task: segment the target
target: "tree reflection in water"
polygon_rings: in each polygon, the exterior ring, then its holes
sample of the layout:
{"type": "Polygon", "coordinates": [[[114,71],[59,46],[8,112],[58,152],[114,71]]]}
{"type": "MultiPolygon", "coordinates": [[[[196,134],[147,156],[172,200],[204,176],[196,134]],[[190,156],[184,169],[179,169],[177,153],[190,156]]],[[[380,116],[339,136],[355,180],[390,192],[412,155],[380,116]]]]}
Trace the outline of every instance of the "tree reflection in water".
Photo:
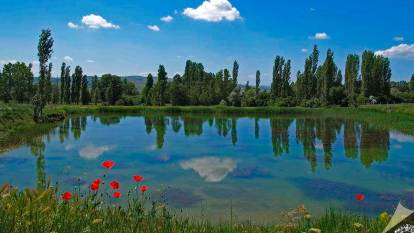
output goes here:
{"type": "MultiPolygon", "coordinates": [[[[299,117],[295,118],[281,117],[273,117],[268,120],[270,124],[270,137],[273,154],[277,158],[290,153],[290,136],[295,136],[295,143],[302,146],[303,155],[309,163],[311,171],[316,172],[318,163],[318,151],[323,151],[323,162],[325,169],[330,169],[333,165],[333,157],[342,155],[335,154],[333,146],[338,142],[337,138],[343,138],[343,153],[346,158],[354,160],[358,159],[368,169],[373,163],[387,160],[390,146],[390,130],[375,127],[369,124],[347,119],[331,118],[313,118],[299,117]],[[288,134],[295,131],[295,135],[288,134]]],[[[191,115],[187,114],[174,116],[152,114],[142,116],[145,124],[145,130],[146,134],[156,133],[156,145],[158,149],[164,148],[166,133],[168,129],[175,133],[183,132],[186,137],[202,136],[204,132],[203,127],[215,128],[217,135],[228,138],[234,146],[239,142],[238,129],[238,122],[240,118],[232,117],[204,115],[191,115]]],[[[73,139],[81,140],[82,131],[87,130],[88,116],[72,116],[63,122],[56,129],[39,131],[35,133],[28,133],[20,136],[16,142],[7,144],[10,147],[16,147],[23,144],[29,146],[31,152],[36,158],[37,180],[37,186],[40,190],[46,186],[45,161],[45,140],[50,139],[52,134],[57,134],[60,142],[64,143],[71,135],[73,139]]],[[[89,117],[93,122],[97,120],[104,125],[112,125],[120,123],[125,116],[114,114],[108,114],[89,117]]],[[[254,130],[251,137],[259,140],[261,130],[259,122],[261,118],[257,117],[249,119],[254,125],[254,130]]],[[[2,147],[2,151],[7,151],[6,143],[2,147]]],[[[265,140],[262,136],[261,140],[265,140]]]]}

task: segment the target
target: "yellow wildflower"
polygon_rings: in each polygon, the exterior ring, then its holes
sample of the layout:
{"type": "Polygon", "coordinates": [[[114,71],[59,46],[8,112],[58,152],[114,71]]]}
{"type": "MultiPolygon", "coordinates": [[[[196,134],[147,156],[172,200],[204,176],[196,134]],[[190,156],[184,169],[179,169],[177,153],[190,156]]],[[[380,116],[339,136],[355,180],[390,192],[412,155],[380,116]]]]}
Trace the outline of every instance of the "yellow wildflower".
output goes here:
{"type": "Polygon", "coordinates": [[[101,219],[96,219],[92,221],[92,224],[99,224],[103,222],[103,220],[101,219]]]}
{"type": "Polygon", "coordinates": [[[384,212],[379,215],[379,220],[384,223],[388,223],[390,219],[390,217],[388,213],[386,212],[384,212]]]}
{"type": "Polygon", "coordinates": [[[364,227],[363,224],[359,223],[354,223],[353,225],[356,230],[359,230],[363,228],[364,227]]]}
{"type": "Polygon", "coordinates": [[[320,229],[316,228],[310,228],[308,232],[313,233],[321,233],[322,231],[320,229]]]}

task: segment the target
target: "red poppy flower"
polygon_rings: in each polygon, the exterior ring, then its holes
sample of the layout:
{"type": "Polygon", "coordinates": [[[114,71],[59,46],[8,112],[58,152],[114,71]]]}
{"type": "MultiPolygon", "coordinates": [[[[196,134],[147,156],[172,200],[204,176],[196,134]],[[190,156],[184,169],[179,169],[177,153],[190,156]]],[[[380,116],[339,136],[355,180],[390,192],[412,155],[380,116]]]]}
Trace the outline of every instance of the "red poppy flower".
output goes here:
{"type": "Polygon", "coordinates": [[[146,192],[148,189],[149,188],[145,185],[143,185],[140,190],[141,190],[142,193],[146,192]]]}
{"type": "Polygon", "coordinates": [[[97,178],[99,179],[94,180],[93,183],[100,185],[101,183],[101,179],[97,178]]]}
{"type": "Polygon", "coordinates": [[[94,182],[90,185],[90,189],[93,191],[97,191],[99,188],[99,184],[94,182]]]}
{"type": "Polygon", "coordinates": [[[70,200],[72,197],[72,193],[70,192],[64,192],[61,196],[62,199],[66,201],[70,200]]]}
{"type": "Polygon", "coordinates": [[[119,189],[120,185],[120,183],[116,181],[112,181],[110,184],[111,188],[114,189],[119,189]]]}
{"type": "Polygon", "coordinates": [[[123,195],[119,192],[114,192],[113,195],[114,198],[119,198],[123,195]]]}
{"type": "Polygon", "coordinates": [[[104,161],[102,164],[102,166],[106,168],[107,169],[111,169],[115,164],[115,162],[108,160],[109,161],[104,161]]]}
{"type": "Polygon", "coordinates": [[[363,201],[365,199],[365,195],[363,194],[357,194],[355,197],[356,200],[359,201],[363,201]]]}
{"type": "Polygon", "coordinates": [[[137,175],[133,176],[133,177],[136,182],[140,182],[144,180],[144,177],[142,176],[137,175]]]}

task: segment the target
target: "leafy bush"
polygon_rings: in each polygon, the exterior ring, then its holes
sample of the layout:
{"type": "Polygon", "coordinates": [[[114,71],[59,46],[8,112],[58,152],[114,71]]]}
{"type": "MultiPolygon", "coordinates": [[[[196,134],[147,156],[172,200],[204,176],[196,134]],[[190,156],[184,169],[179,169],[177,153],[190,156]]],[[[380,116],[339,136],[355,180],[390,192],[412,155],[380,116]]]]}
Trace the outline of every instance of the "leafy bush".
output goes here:
{"type": "Polygon", "coordinates": [[[313,108],[317,108],[322,106],[322,103],[319,99],[315,98],[314,99],[308,100],[303,100],[300,105],[300,106],[304,107],[313,108]]]}
{"type": "Polygon", "coordinates": [[[242,107],[252,107],[256,106],[256,94],[255,89],[249,89],[244,92],[242,97],[241,102],[242,107]]]}
{"type": "Polygon", "coordinates": [[[256,106],[260,107],[267,106],[269,105],[270,99],[270,93],[266,92],[260,92],[257,99],[256,100],[256,106]]]}
{"type": "Polygon", "coordinates": [[[407,92],[393,91],[391,94],[392,102],[395,103],[402,103],[400,102],[409,103],[414,103],[414,92],[407,92]]]}
{"type": "Polygon", "coordinates": [[[335,87],[331,87],[329,90],[329,95],[330,103],[334,105],[339,105],[343,106],[346,101],[344,101],[345,97],[345,94],[344,89],[342,86],[339,86],[335,87]]]}
{"type": "Polygon", "coordinates": [[[292,97],[288,97],[284,98],[280,98],[275,101],[275,105],[281,107],[293,107],[297,106],[298,103],[296,98],[292,97]]]}
{"type": "Polygon", "coordinates": [[[369,103],[369,99],[366,97],[362,95],[359,95],[357,98],[357,104],[360,105],[365,105],[369,103]]]}

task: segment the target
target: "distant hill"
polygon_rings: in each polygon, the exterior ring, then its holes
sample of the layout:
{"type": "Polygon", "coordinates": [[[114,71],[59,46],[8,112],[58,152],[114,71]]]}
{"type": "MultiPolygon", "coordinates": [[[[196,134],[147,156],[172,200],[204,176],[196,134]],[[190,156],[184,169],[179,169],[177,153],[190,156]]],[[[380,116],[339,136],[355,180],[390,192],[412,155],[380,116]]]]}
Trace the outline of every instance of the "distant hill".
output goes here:
{"type": "MultiPolygon", "coordinates": [[[[140,76],[136,75],[138,76],[130,76],[120,77],[123,79],[127,79],[129,81],[134,83],[138,90],[143,90],[141,89],[145,86],[146,78],[147,77],[140,76]]],[[[154,77],[154,82],[156,79],[156,77],[154,77]]]]}

